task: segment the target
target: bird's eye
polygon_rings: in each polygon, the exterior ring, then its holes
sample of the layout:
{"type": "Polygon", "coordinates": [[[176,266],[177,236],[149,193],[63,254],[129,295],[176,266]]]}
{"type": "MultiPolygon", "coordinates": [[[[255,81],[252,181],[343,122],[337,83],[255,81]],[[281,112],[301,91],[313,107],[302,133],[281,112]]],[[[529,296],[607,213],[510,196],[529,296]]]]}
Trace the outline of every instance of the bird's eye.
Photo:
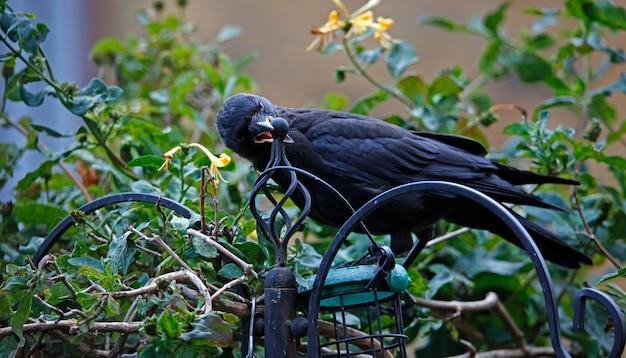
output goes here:
{"type": "Polygon", "coordinates": [[[239,135],[235,137],[235,140],[238,142],[242,142],[246,139],[245,138],[243,135],[239,135]]]}
{"type": "Polygon", "coordinates": [[[259,109],[262,110],[264,109],[264,106],[262,102],[259,102],[259,109]]]}

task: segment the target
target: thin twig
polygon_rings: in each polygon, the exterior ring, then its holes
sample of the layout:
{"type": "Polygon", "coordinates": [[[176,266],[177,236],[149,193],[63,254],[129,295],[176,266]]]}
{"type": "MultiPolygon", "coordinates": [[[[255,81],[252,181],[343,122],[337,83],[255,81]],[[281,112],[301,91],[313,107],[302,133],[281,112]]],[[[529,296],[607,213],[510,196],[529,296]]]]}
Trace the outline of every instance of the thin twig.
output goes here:
{"type": "Polygon", "coordinates": [[[582,207],[579,200],[578,195],[576,188],[575,187],[572,191],[575,203],[576,209],[581,219],[586,231],[586,235],[596,246],[605,256],[617,269],[621,269],[620,262],[610,254],[606,248],[602,245],[593,232],[593,231],[587,221],[583,212],[582,207]]]}
{"type": "Polygon", "coordinates": [[[219,252],[227,257],[231,260],[236,264],[243,268],[246,274],[252,273],[255,278],[258,278],[258,274],[254,270],[254,266],[244,261],[225,248],[220,244],[214,240],[210,237],[196,230],[192,229],[188,229],[186,234],[193,236],[203,239],[205,243],[206,243],[216,248],[219,252]]]}
{"type": "Polygon", "coordinates": [[[442,242],[450,239],[460,235],[467,232],[471,231],[471,228],[465,227],[447,233],[431,240],[426,244],[426,247],[430,247],[442,242]]]}

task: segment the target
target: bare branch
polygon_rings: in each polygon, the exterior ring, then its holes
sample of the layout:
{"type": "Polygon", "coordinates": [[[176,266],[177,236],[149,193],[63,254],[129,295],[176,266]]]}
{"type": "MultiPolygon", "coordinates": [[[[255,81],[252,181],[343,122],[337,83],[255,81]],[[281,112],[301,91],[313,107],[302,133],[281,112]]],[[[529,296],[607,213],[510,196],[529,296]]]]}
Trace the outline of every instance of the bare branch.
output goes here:
{"type": "MultiPolygon", "coordinates": [[[[75,319],[68,319],[66,320],[37,322],[33,323],[27,323],[23,325],[23,333],[30,333],[52,331],[75,332],[79,330],[79,321],[75,319]]],[[[135,333],[139,331],[140,322],[94,322],[89,325],[90,329],[94,331],[105,332],[135,333]]],[[[0,328],[0,338],[13,334],[13,331],[11,327],[0,328]]]]}
{"type": "Polygon", "coordinates": [[[252,273],[255,278],[258,278],[258,274],[254,270],[253,265],[249,264],[238,257],[232,253],[210,237],[204,234],[199,231],[192,229],[188,229],[187,234],[203,239],[205,243],[206,243],[214,247],[221,253],[227,257],[231,260],[236,264],[243,268],[246,274],[252,273]]]}

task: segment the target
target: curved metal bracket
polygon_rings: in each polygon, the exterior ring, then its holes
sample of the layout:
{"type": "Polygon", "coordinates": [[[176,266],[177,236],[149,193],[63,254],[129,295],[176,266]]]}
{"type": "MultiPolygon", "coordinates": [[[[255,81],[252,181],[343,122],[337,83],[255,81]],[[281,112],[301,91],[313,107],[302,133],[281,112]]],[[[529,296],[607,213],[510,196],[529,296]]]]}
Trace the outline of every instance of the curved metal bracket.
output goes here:
{"type": "MultiPolygon", "coordinates": [[[[190,218],[194,212],[191,209],[177,202],[167,198],[153,194],[126,192],[128,193],[113,194],[102,197],[86,204],[76,210],[89,214],[97,210],[112,204],[127,202],[143,202],[162,206],[172,210],[186,218],[190,218]]],[[[38,264],[41,260],[49,251],[59,238],[74,224],[74,220],[72,216],[67,216],[50,232],[33,257],[33,263],[38,264]]]]}
{"type": "MultiPolygon", "coordinates": [[[[401,185],[379,194],[356,211],[341,227],[328,248],[321,262],[311,293],[308,310],[308,357],[315,357],[319,350],[319,334],[317,324],[322,289],[333,260],[347,237],[354,227],[379,206],[401,195],[411,192],[423,191],[430,192],[444,192],[459,195],[482,205],[507,225],[520,241],[527,252],[537,272],[544,296],[551,341],[557,357],[571,357],[563,345],[558,312],[557,299],[551,277],[544,260],[536,245],[526,230],[516,218],[499,203],[481,192],[460,184],[437,181],[424,181],[401,185]]],[[[626,339],[624,335],[624,318],[616,304],[598,290],[588,288],[583,290],[577,299],[575,307],[578,326],[582,328],[582,311],[584,307],[584,300],[588,297],[595,299],[607,309],[614,318],[614,322],[616,335],[610,357],[614,357],[614,352],[621,353],[626,339]]],[[[415,246],[424,245],[421,240],[415,246]]],[[[412,250],[416,256],[419,251],[412,250]]]]}

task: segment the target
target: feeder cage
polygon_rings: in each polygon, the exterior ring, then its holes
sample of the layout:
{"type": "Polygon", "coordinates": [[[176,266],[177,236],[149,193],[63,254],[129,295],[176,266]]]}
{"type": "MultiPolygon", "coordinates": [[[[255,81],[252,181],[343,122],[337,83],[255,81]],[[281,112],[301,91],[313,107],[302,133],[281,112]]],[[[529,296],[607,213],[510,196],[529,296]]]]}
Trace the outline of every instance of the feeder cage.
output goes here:
{"type": "MultiPolygon", "coordinates": [[[[408,340],[403,328],[400,292],[405,290],[409,283],[407,271],[402,266],[396,265],[391,271],[381,275],[379,265],[356,265],[330,269],[321,292],[318,318],[319,336],[319,353],[312,356],[327,357],[354,357],[366,355],[376,357],[406,357],[405,345],[408,340]]],[[[315,277],[310,277],[299,289],[301,295],[310,296],[315,277]]]]}

